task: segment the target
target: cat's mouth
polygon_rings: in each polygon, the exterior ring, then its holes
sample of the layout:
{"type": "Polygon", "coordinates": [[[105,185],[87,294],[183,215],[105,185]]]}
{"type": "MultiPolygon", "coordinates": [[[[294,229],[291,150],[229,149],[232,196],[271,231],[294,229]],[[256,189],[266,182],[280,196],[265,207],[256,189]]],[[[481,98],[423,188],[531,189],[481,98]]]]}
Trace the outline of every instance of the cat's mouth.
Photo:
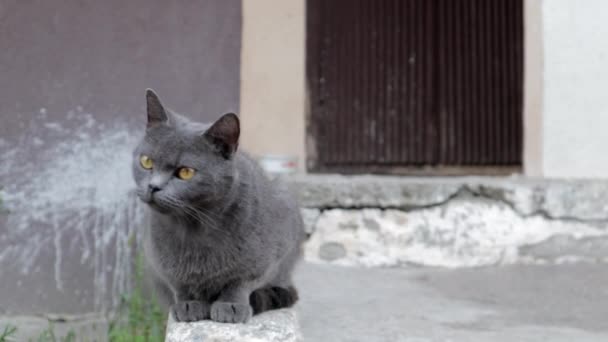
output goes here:
{"type": "Polygon", "coordinates": [[[163,205],[157,201],[151,200],[153,201],[148,202],[148,205],[153,209],[161,213],[166,214],[170,212],[171,211],[169,207],[163,205]]]}
{"type": "Polygon", "coordinates": [[[168,213],[170,210],[170,206],[166,204],[156,195],[154,195],[149,192],[144,192],[138,191],[137,194],[141,201],[142,201],[147,204],[153,209],[161,213],[168,213]]]}
{"type": "Polygon", "coordinates": [[[165,214],[172,212],[172,207],[166,204],[161,200],[156,199],[152,197],[152,199],[148,202],[147,203],[152,209],[160,213],[165,214]]]}

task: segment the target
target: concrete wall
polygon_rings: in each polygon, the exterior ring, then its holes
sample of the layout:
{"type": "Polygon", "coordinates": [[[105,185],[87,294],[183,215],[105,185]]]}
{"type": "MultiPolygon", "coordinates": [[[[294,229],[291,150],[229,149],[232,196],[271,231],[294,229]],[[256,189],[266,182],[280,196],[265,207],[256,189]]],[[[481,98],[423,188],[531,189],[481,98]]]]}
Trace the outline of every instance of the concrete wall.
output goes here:
{"type": "Polygon", "coordinates": [[[304,169],[305,153],[304,142],[305,126],[305,0],[258,0],[254,1],[243,1],[243,33],[241,67],[241,91],[242,147],[256,155],[273,154],[298,156],[300,170],[304,169]]]}
{"type": "Polygon", "coordinates": [[[573,1],[569,0],[547,0],[543,2],[543,8],[544,76],[543,131],[538,133],[543,135],[543,175],[547,177],[608,177],[608,95],[606,84],[608,77],[608,24],[604,16],[608,11],[608,2],[604,0],[573,1]]]}
{"type": "Polygon", "coordinates": [[[133,241],[140,232],[141,208],[128,194],[134,186],[130,169],[132,149],[145,124],[145,87],[154,87],[170,107],[201,120],[216,119],[222,112],[238,110],[241,27],[241,0],[228,0],[169,2],[157,0],[109,1],[86,0],[61,2],[8,0],[0,2],[0,180],[6,211],[0,211],[0,314],[61,313],[78,313],[105,310],[119,301],[121,293],[128,288],[133,241]]]}

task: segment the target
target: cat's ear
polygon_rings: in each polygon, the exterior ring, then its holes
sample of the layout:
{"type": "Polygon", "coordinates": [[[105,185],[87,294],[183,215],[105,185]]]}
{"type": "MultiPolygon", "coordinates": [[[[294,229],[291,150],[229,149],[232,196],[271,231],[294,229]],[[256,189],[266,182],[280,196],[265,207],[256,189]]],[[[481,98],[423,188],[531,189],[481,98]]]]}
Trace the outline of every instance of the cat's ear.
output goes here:
{"type": "Polygon", "coordinates": [[[161,124],[167,123],[168,119],[168,115],[159,98],[157,94],[153,90],[148,88],[146,91],[147,113],[147,127],[149,128],[161,124]]]}
{"type": "Polygon", "coordinates": [[[237,151],[240,133],[240,123],[237,115],[233,113],[227,113],[217,120],[203,135],[210,143],[216,147],[218,152],[226,159],[230,159],[235,152],[237,151]]]}

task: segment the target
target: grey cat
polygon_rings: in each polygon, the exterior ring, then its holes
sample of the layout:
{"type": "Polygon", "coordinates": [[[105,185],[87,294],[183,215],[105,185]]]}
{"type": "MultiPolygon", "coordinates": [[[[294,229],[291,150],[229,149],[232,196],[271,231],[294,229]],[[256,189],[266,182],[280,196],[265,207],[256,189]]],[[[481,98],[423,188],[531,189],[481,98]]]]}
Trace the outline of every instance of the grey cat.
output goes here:
{"type": "Polygon", "coordinates": [[[209,319],[220,322],[245,322],[253,315],[267,310],[292,306],[297,301],[298,295],[292,281],[292,272],[302,252],[301,247],[305,235],[298,205],[287,189],[278,182],[270,181],[254,160],[237,148],[240,134],[239,118],[233,113],[226,114],[210,125],[193,122],[165,108],[156,94],[149,88],[146,93],[148,122],[145,136],[134,152],[133,173],[139,198],[149,206],[149,223],[145,236],[144,249],[149,269],[162,301],[169,306],[176,321],[194,321],[209,319]]]}

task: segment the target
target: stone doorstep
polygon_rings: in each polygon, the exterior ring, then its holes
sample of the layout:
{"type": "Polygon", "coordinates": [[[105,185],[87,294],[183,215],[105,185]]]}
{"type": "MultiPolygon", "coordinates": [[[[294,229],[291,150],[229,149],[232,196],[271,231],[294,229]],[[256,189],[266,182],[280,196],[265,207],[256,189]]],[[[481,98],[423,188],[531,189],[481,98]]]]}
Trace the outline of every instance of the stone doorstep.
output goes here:
{"type": "Polygon", "coordinates": [[[607,262],[608,256],[608,181],[592,180],[539,180],[515,177],[501,178],[480,177],[426,178],[373,176],[305,175],[286,179],[298,195],[303,208],[302,215],[309,238],[305,254],[308,261],[355,266],[397,266],[405,264],[452,267],[467,267],[519,263],[607,262]]]}
{"type": "Polygon", "coordinates": [[[522,215],[543,215],[555,219],[608,220],[608,180],[560,180],[534,179],[522,177],[436,177],[432,178],[364,175],[360,176],[318,175],[299,175],[284,178],[298,196],[302,207],[310,209],[326,209],[339,208],[346,209],[369,208],[412,210],[440,205],[454,198],[468,194],[505,203],[522,215]]]}
{"type": "Polygon", "coordinates": [[[198,341],[233,342],[291,342],[302,341],[302,336],[298,322],[296,313],[294,309],[283,309],[264,313],[254,316],[247,324],[235,324],[219,323],[211,321],[204,321],[189,323],[178,323],[170,316],[168,321],[167,328],[166,342],[198,341]]]}

